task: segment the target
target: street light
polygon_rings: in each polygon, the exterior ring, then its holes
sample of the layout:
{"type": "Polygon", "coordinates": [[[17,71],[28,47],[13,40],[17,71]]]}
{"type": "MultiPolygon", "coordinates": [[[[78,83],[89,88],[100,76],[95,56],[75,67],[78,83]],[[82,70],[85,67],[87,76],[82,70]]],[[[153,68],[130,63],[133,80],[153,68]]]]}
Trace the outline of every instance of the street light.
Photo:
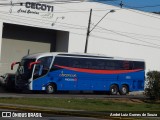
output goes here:
{"type": "Polygon", "coordinates": [[[87,53],[88,39],[90,34],[99,23],[110,13],[116,12],[114,11],[116,10],[111,10],[104,15],[97,23],[90,31],[90,25],[91,21],[92,9],[90,10],[90,14],[88,26],[86,38],[85,51],[83,52],[87,53]]]}

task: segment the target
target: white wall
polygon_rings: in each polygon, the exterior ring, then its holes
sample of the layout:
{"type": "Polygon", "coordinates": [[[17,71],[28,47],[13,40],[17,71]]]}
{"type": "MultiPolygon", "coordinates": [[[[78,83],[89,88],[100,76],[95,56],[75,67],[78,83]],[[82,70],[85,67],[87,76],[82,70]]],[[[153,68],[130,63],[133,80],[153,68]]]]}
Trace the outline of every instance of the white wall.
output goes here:
{"type": "Polygon", "coordinates": [[[2,44],[2,48],[1,53],[2,57],[1,59],[0,74],[11,73],[15,73],[18,66],[18,65],[15,66],[13,70],[12,71],[10,65],[14,62],[20,61],[23,56],[27,55],[28,51],[28,49],[30,50],[30,54],[36,53],[39,52],[43,52],[50,51],[50,43],[45,43],[35,42],[29,41],[31,42],[20,40],[4,39],[3,37],[2,44]],[[37,47],[38,46],[40,47],[37,47]]]}
{"type": "MultiPolygon", "coordinates": [[[[9,13],[11,6],[5,7],[6,8],[0,7],[0,19],[6,22],[31,26],[35,26],[39,27],[52,29],[64,31],[69,31],[69,47],[68,52],[84,52],[85,43],[90,9],[93,9],[92,15],[91,28],[111,9],[115,9],[117,11],[114,13],[109,13],[91,33],[89,38],[88,47],[88,53],[92,53],[105,54],[112,56],[116,56],[128,58],[137,58],[144,59],[146,62],[147,70],[160,70],[160,26],[160,16],[148,13],[126,9],[122,9],[113,6],[100,3],[92,2],[81,2],[77,3],[57,4],[52,4],[54,7],[54,11],[49,13],[37,10],[39,13],[39,15],[28,14],[24,13],[17,13],[17,9],[27,9],[23,6],[12,6],[12,13],[9,13]],[[4,14],[1,11],[9,12],[4,14]],[[52,27],[52,22],[54,24],[52,27]]],[[[7,1],[10,2],[10,0],[7,1]]]]}

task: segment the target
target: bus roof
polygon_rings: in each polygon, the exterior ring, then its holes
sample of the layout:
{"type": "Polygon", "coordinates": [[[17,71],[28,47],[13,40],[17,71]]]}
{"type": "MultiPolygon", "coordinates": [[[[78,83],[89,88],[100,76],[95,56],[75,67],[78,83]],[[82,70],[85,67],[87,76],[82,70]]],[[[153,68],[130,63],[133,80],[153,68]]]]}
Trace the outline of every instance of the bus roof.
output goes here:
{"type": "Polygon", "coordinates": [[[93,58],[102,59],[121,60],[136,61],[145,61],[142,59],[135,59],[129,58],[115,57],[107,56],[103,54],[96,54],[82,53],[74,53],[60,52],[46,52],[44,53],[37,53],[24,56],[23,59],[36,59],[41,57],[50,56],[58,56],[69,57],[84,58],[93,58]]]}

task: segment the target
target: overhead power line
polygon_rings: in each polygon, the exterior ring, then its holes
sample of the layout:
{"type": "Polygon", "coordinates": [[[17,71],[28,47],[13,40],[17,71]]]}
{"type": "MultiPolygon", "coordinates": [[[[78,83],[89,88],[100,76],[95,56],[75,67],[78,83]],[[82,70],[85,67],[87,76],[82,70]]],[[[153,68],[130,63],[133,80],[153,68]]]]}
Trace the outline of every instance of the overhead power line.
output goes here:
{"type": "MultiPolygon", "coordinates": [[[[63,22],[58,21],[57,23],[56,21],[57,24],[62,26],[66,28],[69,27],[67,28],[78,29],[82,29],[86,30],[88,28],[85,26],[75,24],[71,24],[63,22]]],[[[153,37],[157,39],[159,39],[160,37],[160,36],[155,36],[151,35],[153,36],[142,34],[136,33],[132,33],[119,31],[111,30],[117,32],[118,33],[127,34],[128,35],[129,34],[141,36],[146,38],[146,37],[151,40],[153,39],[153,37]],[[151,38],[148,38],[149,37],[151,38]]],[[[36,18],[35,18],[33,21],[31,17],[25,17],[24,15],[23,19],[25,20],[29,20],[33,22],[36,22],[45,23],[49,25],[50,24],[54,21],[52,20],[47,20],[43,21],[43,20],[39,18],[40,19],[36,18]]],[[[20,16],[18,15],[13,15],[12,13],[13,18],[12,16],[13,19],[14,17],[17,18],[20,16]]],[[[101,32],[102,33],[103,32],[101,28],[100,27],[101,30],[97,32],[101,32]]],[[[6,12],[2,12],[5,14],[3,15],[7,15],[7,13],[6,12]]],[[[109,32],[107,30],[104,31],[109,32]]],[[[97,30],[96,28],[95,33],[97,30]]],[[[8,16],[9,15],[11,14],[8,14],[8,16]]],[[[115,34],[114,32],[113,34],[115,34]]]]}
{"type": "MultiPolygon", "coordinates": [[[[49,21],[51,23],[54,21],[52,20],[47,20],[43,21],[43,20],[39,18],[38,20],[38,18],[34,18],[34,19],[34,21],[42,22],[42,23],[47,22],[49,25],[49,21]]],[[[82,26],[75,24],[70,24],[66,23],[62,22],[64,23],[56,22],[60,24],[65,24],[73,26],[74,26],[78,27],[76,26],[82,27],[86,29],[86,26],[82,26]]],[[[6,13],[8,12],[4,12],[0,11],[0,13],[5,14],[3,15],[8,15],[6,14],[11,15],[11,14],[6,13]]],[[[16,17],[16,18],[20,17],[20,15],[16,15],[12,14],[12,17],[16,17]]],[[[148,28],[147,26],[140,26],[132,23],[132,26],[133,25],[135,25],[139,27],[143,27],[148,28]]],[[[24,16],[22,17],[28,19],[30,18],[32,22],[33,20],[32,21],[33,18],[29,17],[26,17],[24,16]]],[[[131,23],[129,23],[127,22],[127,24],[131,24],[131,23]]],[[[122,21],[124,23],[126,23],[124,20],[124,22],[122,21]]],[[[149,29],[151,29],[150,26],[149,29]]],[[[21,19],[22,19],[22,18],[21,17],[21,19]]],[[[26,19],[24,19],[24,20],[25,20],[26,19]]],[[[137,33],[136,32],[136,34],[137,34],[137,33]]],[[[145,34],[145,36],[146,36],[146,35],[145,34]]]]}
{"type": "MultiPolygon", "coordinates": [[[[160,42],[160,36],[148,35],[136,33],[130,32],[126,32],[114,30],[112,30],[112,31],[123,34],[126,34],[131,37],[139,39],[140,38],[144,40],[146,40],[146,39],[151,41],[151,40],[160,42]]],[[[94,32],[105,33],[110,34],[108,33],[112,34],[116,34],[114,33],[106,30],[100,29],[99,30],[97,29],[95,30],[94,31],[94,32]]]]}
{"type": "MultiPolygon", "coordinates": [[[[160,47],[157,47],[150,45],[143,44],[131,42],[124,41],[116,39],[110,38],[99,36],[91,35],[91,37],[101,39],[112,41],[117,42],[129,44],[134,45],[146,47],[157,49],[160,49],[160,47]]],[[[84,34],[82,34],[74,32],[70,32],[70,33],[79,35],[84,36],[86,35],[84,34]]]]}
{"type": "MultiPolygon", "coordinates": [[[[108,40],[117,42],[126,43],[134,45],[143,46],[157,49],[160,49],[160,47],[148,45],[136,43],[123,41],[116,39],[109,38],[98,36],[91,35],[91,37],[95,37],[96,38],[108,40]]],[[[27,22],[20,22],[19,20],[19,23],[25,24],[29,26],[36,27],[40,27],[38,25],[32,24],[30,22],[30,24],[27,22]]],[[[69,32],[71,33],[79,35],[81,35],[85,36],[85,34],[76,33],[74,32],[69,32]]],[[[17,22],[16,20],[15,22],[17,22]]],[[[14,20],[13,19],[13,21],[14,21],[14,20]]],[[[63,28],[63,25],[62,26],[63,28]]]]}
{"type": "MultiPolygon", "coordinates": [[[[63,25],[61,25],[62,27],[69,27],[69,26],[63,26],[63,25]]],[[[146,46],[146,45],[143,44],[139,44],[144,46],[146,46]]],[[[156,47],[154,46],[155,48],[159,48],[158,46],[156,47]]],[[[46,24],[50,24],[46,22],[46,24]]],[[[76,29],[75,27],[71,27],[76,29]]],[[[147,46],[150,46],[151,47],[150,45],[147,45],[147,46]]],[[[128,36],[129,38],[130,36],[128,36]]],[[[124,40],[123,42],[125,42],[124,40]]],[[[137,45],[138,43],[136,43],[137,45]]],[[[40,21],[43,22],[43,21],[40,21]]],[[[150,43],[147,43],[150,44],[150,43]]],[[[53,21],[52,22],[53,22],[53,21]]],[[[78,29],[78,28],[77,28],[78,29]]],[[[114,32],[113,32],[114,33],[114,32]]],[[[97,36],[98,37],[98,36],[97,36]]],[[[108,38],[107,38],[108,39],[108,38]]],[[[142,41],[141,41],[142,42],[142,41]]],[[[144,42],[144,41],[143,42],[144,42]]],[[[133,44],[133,43],[132,43],[133,44]]],[[[155,44],[154,44],[155,45],[155,44]]]]}
{"type": "Polygon", "coordinates": [[[113,31],[99,26],[96,27],[98,27],[105,30],[109,31],[118,35],[120,35],[131,39],[139,41],[145,43],[150,44],[155,46],[160,47],[160,45],[156,44],[152,42],[149,42],[135,38],[124,34],[113,31]]]}
{"type": "Polygon", "coordinates": [[[142,44],[131,42],[124,41],[110,38],[104,37],[99,36],[91,35],[91,37],[95,37],[96,38],[108,40],[122,43],[127,43],[128,44],[141,46],[153,48],[158,49],[160,49],[160,47],[158,47],[150,45],[142,44]]]}
{"type": "Polygon", "coordinates": [[[154,18],[159,19],[160,19],[160,16],[155,16],[155,13],[153,16],[153,13],[148,14],[147,12],[147,14],[143,12],[139,11],[135,11],[134,9],[124,9],[130,11],[143,15],[154,18]]]}

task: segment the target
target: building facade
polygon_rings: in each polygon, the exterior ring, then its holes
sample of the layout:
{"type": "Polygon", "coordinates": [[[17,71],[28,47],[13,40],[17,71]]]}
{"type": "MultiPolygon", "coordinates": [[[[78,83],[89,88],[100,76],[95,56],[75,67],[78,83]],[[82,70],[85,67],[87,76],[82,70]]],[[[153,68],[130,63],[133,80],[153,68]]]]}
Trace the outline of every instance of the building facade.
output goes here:
{"type": "Polygon", "coordinates": [[[116,56],[127,58],[135,58],[144,59],[146,62],[146,67],[147,71],[152,70],[160,70],[160,53],[160,16],[155,14],[142,12],[130,9],[123,9],[113,6],[97,2],[83,1],[60,1],[60,0],[52,2],[48,0],[44,0],[44,2],[36,0],[7,0],[3,1],[0,1],[0,74],[15,72],[16,68],[12,72],[10,69],[11,62],[18,61],[25,55],[40,52],[78,52],[83,53],[85,48],[86,39],[86,35],[90,13],[90,9],[92,9],[90,29],[91,30],[90,35],[88,41],[88,46],[87,53],[104,54],[111,56],[116,56]],[[111,14],[110,10],[114,10],[115,12],[111,14]],[[97,26],[94,28],[95,24],[97,26]]]}

